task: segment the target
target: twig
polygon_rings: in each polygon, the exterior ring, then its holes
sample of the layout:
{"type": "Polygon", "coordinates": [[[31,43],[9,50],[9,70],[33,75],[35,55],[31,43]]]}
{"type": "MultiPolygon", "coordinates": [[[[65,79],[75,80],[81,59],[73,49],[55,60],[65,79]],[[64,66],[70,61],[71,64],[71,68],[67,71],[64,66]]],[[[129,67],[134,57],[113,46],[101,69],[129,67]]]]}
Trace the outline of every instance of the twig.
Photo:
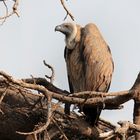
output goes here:
{"type": "Polygon", "coordinates": [[[0,98],[0,105],[2,101],[7,92],[8,88],[8,86],[3,93],[0,98]]]}
{"type": "Polygon", "coordinates": [[[31,107],[32,111],[39,102],[42,107],[42,105],[41,101],[43,97],[39,97],[39,98],[31,107]]]}
{"type": "Polygon", "coordinates": [[[4,21],[5,22],[8,15],[8,8],[6,3],[5,0],[3,0],[3,3],[6,9],[6,14],[4,19],[1,25],[3,25],[4,21]]]}
{"type": "Polygon", "coordinates": [[[0,20],[2,20],[11,16],[15,13],[12,12],[6,16],[0,17],[0,20]]]}
{"type": "MultiPolygon", "coordinates": [[[[47,123],[46,121],[45,125],[38,129],[34,131],[25,133],[23,132],[16,131],[16,133],[23,135],[32,135],[32,134],[36,135],[46,130],[50,123],[52,119],[52,114],[57,108],[58,106],[59,108],[60,102],[58,102],[52,109],[48,107],[47,119],[47,123]]],[[[51,97],[49,97],[48,100],[49,103],[48,104],[49,107],[51,102],[51,97]]]]}
{"type": "Polygon", "coordinates": [[[51,97],[48,97],[48,105],[47,112],[48,110],[47,117],[47,123],[46,121],[45,125],[38,129],[34,131],[26,133],[22,132],[20,132],[16,131],[16,133],[24,135],[32,135],[32,134],[36,135],[47,129],[48,125],[49,125],[51,120],[51,116],[52,112],[50,110],[52,109],[49,108],[51,103],[51,97]]]}
{"type": "Polygon", "coordinates": [[[36,83],[35,79],[33,75],[31,75],[31,77],[33,80],[33,84],[37,84],[36,83]]]}
{"type": "Polygon", "coordinates": [[[17,8],[19,4],[19,0],[16,0],[14,5],[13,8],[13,13],[14,13],[19,17],[20,17],[17,11],[17,8]]]}
{"type": "Polygon", "coordinates": [[[52,96],[49,96],[48,94],[47,101],[47,120],[50,124],[52,112],[51,109],[51,104],[52,96]]]}
{"type": "Polygon", "coordinates": [[[51,139],[47,131],[44,131],[44,139],[42,140],[51,140],[51,139]]]}
{"type": "Polygon", "coordinates": [[[70,17],[74,22],[74,17],[66,7],[64,1],[65,0],[60,0],[61,3],[63,7],[66,12],[66,15],[64,19],[64,20],[68,17],[66,16],[71,16],[70,17]]]}
{"type": "Polygon", "coordinates": [[[114,136],[114,131],[112,129],[111,131],[105,132],[99,134],[99,138],[103,138],[101,139],[105,138],[103,139],[110,137],[110,138],[114,136]]]}
{"type": "Polygon", "coordinates": [[[101,118],[99,118],[99,124],[102,123],[100,124],[107,126],[105,127],[109,127],[111,129],[115,129],[116,127],[117,126],[108,121],[101,118]]]}
{"type": "Polygon", "coordinates": [[[107,132],[100,133],[99,138],[105,138],[103,139],[107,138],[108,140],[108,137],[111,138],[118,134],[123,138],[121,139],[126,139],[124,138],[128,137],[128,133],[131,132],[132,133],[134,132],[129,130],[133,130],[139,132],[140,132],[140,126],[132,123],[128,121],[119,121],[118,123],[120,126],[121,127],[115,126],[115,129],[113,130],[111,130],[107,132]]]}
{"type": "Polygon", "coordinates": [[[19,18],[19,15],[17,11],[18,3],[19,5],[19,0],[14,0],[14,4],[12,8],[13,8],[12,12],[10,13],[8,12],[8,8],[6,3],[5,0],[2,0],[6,9],[6,15],[1,17],[0,16],[0,20],[5,20],[1,23],[3,24],[6,20],[6,19],[14,14],[16,14],[19,18]]]}
{"type": "Polygon", "coordinates": [[[34,140],[37,140],[37,134],[33,134],[34,138],[34,140]]]}
{"type": "Polygon", "coordinates": [[[25,133],[26,132],[22,132],[16,131],[17,134],[26,135],[30,135],[35,134],[35,135],[40,133],[45,130],[46,130],[46,129],[50,123],[48,120],[45,125],[38,129],[34,131],[25,133]]]}
{"type": "Polygon", "coordinates": [[[57,128],[58,128],[64,139],[64,140],[68,140],[68,139],[63,131],[59,126],[55,120],[56,119],[52,119],[53,122],[57,128]]]}
{"type": "Polygon", "coordinates": [[[138,125],[134,124],[129,121],[119,121],[118,124],[124,127],[128,127],[128,129],[132,129],[138,132],[140,132],[140,125],[138,125]]]}
{"type": "Polygon", "coordinates": [[[22,95],[27,104],[32,106],[34,104],[31,104],[29,100],[26,98],[26,94],[25,93],[29,91],[23,89],[20,87],[21,88],[14,86],[16,85],[13,86],[12,84],[12,88],[13,87],[19,91],[18,93],[22,95]]]}
{"type": "Polygon", "coordinates": [[[50,83],[53,83],[55,75],[55,72],[52,66],[46,63],[44,59],[43,61],[44,65],[48,67],[50,70],[51,68],[52,73],[51,76],[49,76],[45,75],[46,78],[50,79],[50,83]]]}

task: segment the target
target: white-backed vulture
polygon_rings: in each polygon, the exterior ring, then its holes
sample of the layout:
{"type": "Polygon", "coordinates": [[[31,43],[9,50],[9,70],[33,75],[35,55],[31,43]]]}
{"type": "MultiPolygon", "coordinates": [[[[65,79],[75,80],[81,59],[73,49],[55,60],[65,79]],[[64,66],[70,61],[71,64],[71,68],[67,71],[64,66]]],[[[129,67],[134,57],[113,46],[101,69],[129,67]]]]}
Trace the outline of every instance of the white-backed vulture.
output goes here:
{"type": "MultiPolygon", "coordinates": [[[[59,31],[65,35],[65,41],[66,45],[64,53],[67,69],[68,78],[70,90],[71,93],[75,92],[86,91],[90,91],[107,92],[110,86],[114,66],[112,58],[110,49],[109,47],[103,38],[100,32],[95,24],[91,23],[88,24],[84,27],[82,27],[73,23],[64,23],[55,27],[55,31],[59,31]]],[[[85,105],[84,105],[82,109],[85,115],[86,115],[86,119],[89,123],[93,125],[97,124],[98,119],[101,112],[101,109],[98,107],[93,107],[85,105]]],[[[70,105],[66,103],[66,113],[69,113],[69,109],[70,105]]]]}

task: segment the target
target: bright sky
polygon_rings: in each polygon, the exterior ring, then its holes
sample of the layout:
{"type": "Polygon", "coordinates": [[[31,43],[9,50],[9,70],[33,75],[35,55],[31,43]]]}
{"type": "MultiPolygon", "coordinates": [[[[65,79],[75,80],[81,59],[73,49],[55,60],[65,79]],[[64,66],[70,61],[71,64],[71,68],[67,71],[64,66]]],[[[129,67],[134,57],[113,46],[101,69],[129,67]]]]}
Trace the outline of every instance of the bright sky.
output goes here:
{"type": "MultiPolygon", "coordinates": [[[[54,67],[56,75],[55,78],[55,84],[61,88],[68,90],[67,78],[66,73],[65,62],[63,57],[64,43],[64,36],[55,32],[54,31],[55,26],[62,23],[66,13],[65,12],[62,7],[59,0],[49,0],[51,1],[43,0],[39,1],[27,0],[21,0],[19,7],[20,18],[13,16],[9,18],[3,26],[0,26],[0,33],[1,43],[0,48],[1,52],[0,59],[0,70],[7,72],[13,76],[17,78],[23,78],[28,77],[32,74],[34,76],[39,76],[44,77],[44,75],[50,73],[43,64],[43,60],[50,64],[54,67]]],[[[115,69],[112,82],[110,91],[118,91],[123,90],[130,89],[134,82],[140,69],[140,62],[139,64],[140,56],[140,17],[139,19],[140,7],[139,9],[140,1],[138,0],[73,0],[69,0],[66,4],[75,17],[75,21],[79,24],[84,25],[90,22],[94,23],[98,26],[104,37],[106,41],[109,45],[111,49],[115,65],[115,69]]],[[[132,120],[133,101],[125,104],[125,109],[120,111],[104,111],[101,116],[115,123],[118,120],[132,120]]]]}

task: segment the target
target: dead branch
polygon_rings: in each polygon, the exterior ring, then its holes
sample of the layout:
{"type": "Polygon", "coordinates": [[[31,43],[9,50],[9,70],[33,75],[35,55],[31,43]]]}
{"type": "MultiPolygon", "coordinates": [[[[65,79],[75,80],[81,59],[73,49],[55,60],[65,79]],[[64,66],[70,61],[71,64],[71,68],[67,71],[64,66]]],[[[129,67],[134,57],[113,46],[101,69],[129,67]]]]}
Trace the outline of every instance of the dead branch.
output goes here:
{"type": "Polygon", "coordinates": [[[53,119],[52,122],[53,120],[53,122],[56,126],[62,135],[64,139],[64,140],[68,140],[68,139],[63,131],[59,126],[57,122],[53,119]]]}
{"type": "MultiPolygon", "coordinates": [[[[7,7],[7,6],[6,2],[9,0],[5,1],[7,0],[1,0],[3,3],[5,7],[6,11],[5,15],[1,17],[0,16],[0,20],[3,20],[2,25],[6,20],[6,19],[10,17],[15,14],[19,17],[20,17],[17,8],[18,10],[19,0],[13,0],[14,3],[12,7],[12,11],[10,13],[9,10],[11,7],[7,7]]],[[[66,11],[66,15],[64,19],[64,20],[69,16],[74,22],[74,17],[70,11],[68,9],[65,4],[64,0],[60,0],[61,4],[62,5],[64,10],[66,11]]]]}
{"type": "Polygon", "coordinates": [[[15,2],[13,6],[13,13],[15,13],[19,18],[19,15],[17,9],[17,8],[19,4],[19,0],[15,0],[15,2]]]}
{"type": "MultiPolygon", "coordinates": [[[[78,137],[94,138],[109,139],[107,138],[113,139],[117,137],[122,138],[127,138],[132,135],[140,133],[140,127],[139,122],[134,124],[129,122],[119,122],[120,127],[111,124],[103,120],[99,120],[99,128],[91,127],[85,120],[84,116],[79,115],[72,112],[70,116],[65,116],[63,108],[59,110],[56,104],[52,106],[51,98],[56,99],[62,102],[68,102],[74,104],[80,104],[78,105],[87,104],[93,106],[98,106],[102,107],[105,103],[105,109],[111,109],[115,107],[119,106],[124,103],[131,99],[134,99],[138,105],[139,101],[140,85],[140,74],[139,74],[133,87],[129,90],[119,92],[105,93],[100,93],[92,91],[88,91],[76,93],[72,94],[74,95],[70,95],[67,91],[60,89],[56,87],[50,83],[45,79],[41,78],[33,78],[21,80],[17,80],[12,77],[4,72],[0,71],[0,89],[1,97],[4,96],[1,100],[1,108],[5,115],[7,114],[5,109],[6,107],[2,107],[3,104],[6,103],[10,104],[11,107],[18,107],[14,105],[12,104],[18,104],[18,106],[22,106],[32,109],[28,112],[37,111],[41,108],[45,115],[46,113],[46,118],[40,126],[39,121],[37,128],[33,122],[31,129],[24,131],[26,129],[18,129],[16,125],[14,131],[18,132],[18,134],[22,134],[24,139],[26,135],[35,137],[33,138],[39,140],[38,137],[40,137],[42,133],[49,139],[57,138],[62,135],[63,138],[68,139],[71,137],[68,133],[70,131],[73,135],[78,134],[80,135],[78,137]],[[48,100],[43,102],[44,105],[42,106],[37,102],[41,97],[48,100]],[[34,94],[32,90],[39,91],[41,94],[34,94]],[[84,98],[91,94],[86,100],[84,98]],[[12,98],[13,94],[15,98],[12,98]],[[7,97],[10,97],[9,101],[7,97]],[[2,94],[5,93],[5,96],[2,94]]],[[[22,112],[26,117],[31,115],[24,110],[26,113],[26,115],[22,112]]],[[[139,138],[137,134],[136,136],[137,140],[139,138]]],[[[135,106],[136,110],[139,106],[135,106]]],[[[135,112],[137,117],[138,114],[135,112]]],[[[60,109],[60,103],[59,106],[60,109]]]]}
{"type": "Polygon", "coordinates": [[[108,138],[109,137],[110,138],[115,136],[116,135],[120,135],[118,136],[126,139],[131,135],[134,135],[135,130],[136,131],[140,132],[140,126],[132,123],[128,121],[120,121],[117,123],[121,126],[120,127],[116,126],[115,127],[113,130],[101,133],[100,132],[99,138],[108,138]]]}
{"type": "Polygon", "coordinates": [[[2,1],[4,5],[6,10],[6,14],[4,16],[0,17],[0,20],[3,20],[2,25],[6,20],[6,19],[14,14],[16,14],[19,18],[19,15],[17,9],[19,4],[19,0],[15,0],[13,1],[14,3],[12,8],[12,12],[9,13],[9,9],[8,11],[9,7],[8,8],[5,0],[0,0],[2,1]]]}
{"type": "Polygon", "coordinates": [[[64,20],[68,17],[66,16],[71,16],[70,17],[74,22],[74,17],[71,13],[67,8],[65,5],[64,0],[60,0],[61,3],[63,7],[66,12],[66,15],[64,19],[64,20]]]}
{"type": "Polygon", "coordinates": [[[0,105],[2,101],[7,92],[8,88],[8,86],[3,93],[0,98],[0,105]]]}
{"type": "MultiPolygon", "coordinates": [[[[10,76],[3,72],[0,72],[0,75],[4,76],[8,81],[13,83],[14,84],[18,85],[22,87],[31,89],[36,90],[43,94],[43,95],[47,97],[47,96],[51,96],[56,99],[65,102],[69,102],[69,103],[82,105],[83,104],[95,106],[99,105],[102,109],[103,103],[104,100],[104,102],[105,108],[106,109],[110,109],[115,106],[115,107],[120,105],[128,101],[129,100],[134,98],[136,93],[133,89],[126,91],[120,93],[122,94],[111,98],[107,96],[106,97],[101,97],[100,96],[100,92],[98,97],[90,98],[86,99],[86,100],[83,98],[74,97],[66,96],[64,91],[63,95],[58,94],[54,92],[52,92],[48,90],[42,86],[33,84],[26,83],[20,80],[15,80],[10,76]],[[105,100],[101,99],[104,98],[104,99],[105,100]]],[[[102,93],[101,95],[103,95],[105,96],[106,93],[102,93]]],[[[94,94],[98,95],[97,92],[94,92],[94,94]]],[[[89,95],[91,92],[92,91],[89,91],[89,95]]],[[[117,95],[117,93],[113,93],[116,95],[117,95]]],[[[118,94],[120,94],[119,92],[118,94]]],[[[109,93],[108,95],[110,95],[109,93]]]]}
{"type": "Polygon", "coordinates": [[[43,62],[45,66],[46,66],[50,69],[51,69],[52,74],[50,75],[52,76],[45,75],[46,78],[50,79],[50,83],[53,83],[55,75],[55,72],[53,67],[45,62],[45,59],[43,62]]]}
{"type": "Polygon", "coordinates": [[[7,5],[5,1],[3,1],[3,3],[6,9],[6,14],[4,19],[2,23],[3,24],[5,22],[8,15],[8,9],[7,5]]]}

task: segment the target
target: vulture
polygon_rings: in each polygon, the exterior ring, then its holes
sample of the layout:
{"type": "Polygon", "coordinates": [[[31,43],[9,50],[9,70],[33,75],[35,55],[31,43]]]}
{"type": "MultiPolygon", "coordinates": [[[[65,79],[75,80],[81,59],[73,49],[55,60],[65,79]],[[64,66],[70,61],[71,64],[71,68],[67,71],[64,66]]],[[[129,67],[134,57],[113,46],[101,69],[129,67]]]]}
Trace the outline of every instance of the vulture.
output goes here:
{"type": "MultiPolygon", "coordinates": [[[[69,84],[70,92],[72,93],[84,91],[88,91],[107,92],[109,89],[110,85],[114,68],[114,64],[112,58],[111,52],[109,47],[103,38],[99,30],[95,24],[91,23],[87,24],[85,27],[81,27],[81,26],[74,23],[64,23],[55,27],[55,31],[59,31],[65,35],[65,44],[66,44],[64,52],[64,56],[66,63],[68,80],[69,84]]],[[[97,125],[98,120],[102,109],[98,107],[99,106],[94,107],[87,105],[82,105],[82,110],[86,117],[86,119],[92,126],[97,125]]],[[[68,104],[65,104],[65,113],[69,114],[70,112],[70,104],[66,103],[68,104]]]]}

